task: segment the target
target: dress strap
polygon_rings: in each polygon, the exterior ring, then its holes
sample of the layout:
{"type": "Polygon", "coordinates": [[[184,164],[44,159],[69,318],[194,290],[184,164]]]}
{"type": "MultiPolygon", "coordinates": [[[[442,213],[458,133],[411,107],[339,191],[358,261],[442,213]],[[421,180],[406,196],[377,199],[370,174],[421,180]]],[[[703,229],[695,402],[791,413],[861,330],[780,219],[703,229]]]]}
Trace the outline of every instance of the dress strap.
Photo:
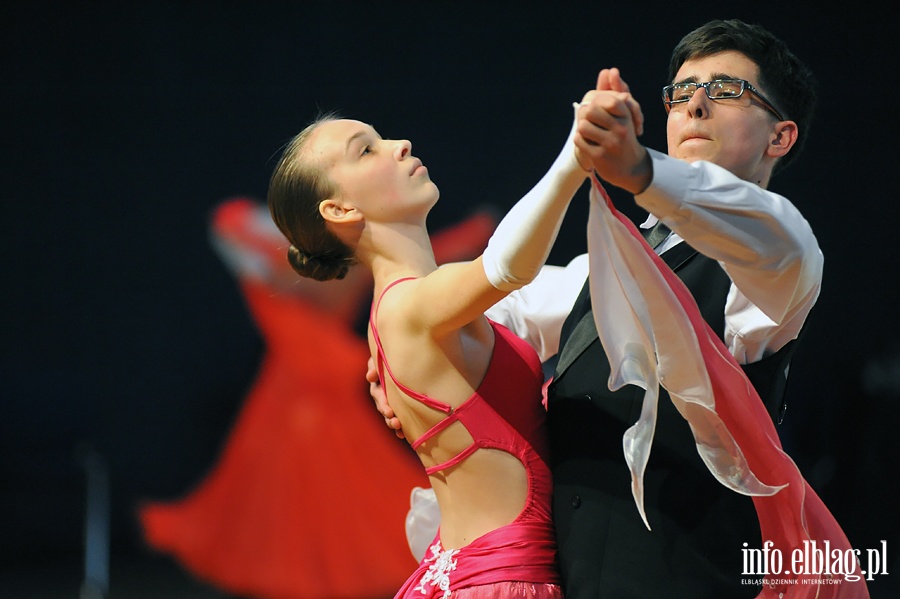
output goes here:
{"type": "Polygon", "coordinates": [[[415,279],[415,277],[405,277],[396,280],[387,285],[376,302],[373,302],[372,308],[370,314],[370,324],[378,351],[377,360],[379,378],[384,382],[384,370],[386,369],[388,374],[397,387],[410,396],[428,406],[448,414],[452,413],[452,407],[448,404],[433,399],[411,389],[399,382],[393,374],[384,354],[383,347],[377,330],[376,321],[377,310],[385,294],[390,288],[399,283],[410,280],[415,279]]]}
{"type": "Polygon", "coordinates": [[[482,446],[477,441],[473,441],[467,448],[452,458],[440,464],[424,468],[427,475],[430,475],[447,469],[460,463],[482,446]]]}

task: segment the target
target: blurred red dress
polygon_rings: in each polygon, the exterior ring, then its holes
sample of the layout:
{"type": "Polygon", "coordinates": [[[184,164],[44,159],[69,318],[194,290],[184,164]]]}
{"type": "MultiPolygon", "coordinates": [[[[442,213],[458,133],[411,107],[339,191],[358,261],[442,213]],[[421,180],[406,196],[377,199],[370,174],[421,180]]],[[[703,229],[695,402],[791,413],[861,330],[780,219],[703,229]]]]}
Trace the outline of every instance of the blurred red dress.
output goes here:
{"type": "MultiPolygon", "coordinates": [[[[332,283],[300,282],[291,272],[289,288],[279,283],[278,269],[287,264],[285,239],[271,236],[274,228],[263,207],[250,199],[233,199],[222,203],[213,216],[213,238],[226,262],[231,266],[266,345],[261,367],[215,468],[188,496],[175,502],[146,502],[137,512],[148,545],[174,557],[193,575],[229,592],[245,596],[272,599],[392,597],[417,565],[406,539],[404,525],[412,488],[429,486],[424,470],[406,443],[393,435],[375,409],[365,379],[369,351],[365,340],[351,329],[354,307],[370,300],[371,284],[359,274],[332,283]],[[304,297],[303,288],[313,289],[316,296],[304,297]]],[[[467,246],[483,246],[494,221],[483,219],[466,233],[467,246]]],[[[449,247],[455,252],[465,248],[456,237],[449,247]]]]}

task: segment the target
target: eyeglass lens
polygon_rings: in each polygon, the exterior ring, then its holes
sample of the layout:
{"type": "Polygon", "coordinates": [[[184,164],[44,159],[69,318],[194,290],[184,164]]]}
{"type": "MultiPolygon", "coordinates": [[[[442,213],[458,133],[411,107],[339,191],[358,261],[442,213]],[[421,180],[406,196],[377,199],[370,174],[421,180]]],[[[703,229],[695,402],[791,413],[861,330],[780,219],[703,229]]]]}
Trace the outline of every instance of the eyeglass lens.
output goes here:
{"type": "Polygon", "coordinates": [[[670,102],[682,102],[690,99],[699,87],[705,87],[709,98],[716,99],[733,98],[740,97],[744,90],[744,85],[742,81],[731,81],[722,80],[718,81],[713,81],[706,84],[690,83],[675,84],[669,91],[670,102]]]}

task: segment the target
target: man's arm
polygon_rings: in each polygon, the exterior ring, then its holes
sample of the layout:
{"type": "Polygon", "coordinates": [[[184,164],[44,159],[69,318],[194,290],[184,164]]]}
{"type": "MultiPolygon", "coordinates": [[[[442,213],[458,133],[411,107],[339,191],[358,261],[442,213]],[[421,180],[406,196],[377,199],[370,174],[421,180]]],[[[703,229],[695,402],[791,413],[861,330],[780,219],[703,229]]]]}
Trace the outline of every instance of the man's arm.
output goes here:
{"type": "Polygon", "coordinates": [[[662,220],[676,233],[699,252],[720,262],[734,284],[726,305],[726,343],[740,363],[754,362],[775,351],[797,336],[820,291],[824,258],[809,224],[793,204],[783,197],[737,177],[726,170],[708,162],[686,163],[649,149],[653,164],[653,182],[643,193],[634,197],[638,204],[662,220]]]}
{"type": "Polygon", "coordinates": [[[726,343],[740,363],[753,362],[778,349],[796,337],[819,293],[824,260],[809,224],[789,201],[708,162],[687,163],[643,147],[637,138],[641,133],[640,109],[616,68],[600,72],[597,89],[585,96],[580,109],[575,142],[582,157],[587,157],[603,180],[633,193],[638,204],[658,218],[701,253],[720,262],[734,284],[726,305],[726,343]]]}

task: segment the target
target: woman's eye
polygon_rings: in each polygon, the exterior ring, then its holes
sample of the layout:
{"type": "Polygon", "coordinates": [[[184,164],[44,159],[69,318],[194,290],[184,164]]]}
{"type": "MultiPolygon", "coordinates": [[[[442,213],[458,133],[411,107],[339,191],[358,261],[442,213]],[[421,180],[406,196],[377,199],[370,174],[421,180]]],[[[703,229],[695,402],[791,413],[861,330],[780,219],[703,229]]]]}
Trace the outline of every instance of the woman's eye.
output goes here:
{"type": "Polygon", "coordinates": [[[371,153],[372,149],[370,145],[365,145],[367,146],[364,146],[361,152],[361,155],[365,155],[371,153]]]}

